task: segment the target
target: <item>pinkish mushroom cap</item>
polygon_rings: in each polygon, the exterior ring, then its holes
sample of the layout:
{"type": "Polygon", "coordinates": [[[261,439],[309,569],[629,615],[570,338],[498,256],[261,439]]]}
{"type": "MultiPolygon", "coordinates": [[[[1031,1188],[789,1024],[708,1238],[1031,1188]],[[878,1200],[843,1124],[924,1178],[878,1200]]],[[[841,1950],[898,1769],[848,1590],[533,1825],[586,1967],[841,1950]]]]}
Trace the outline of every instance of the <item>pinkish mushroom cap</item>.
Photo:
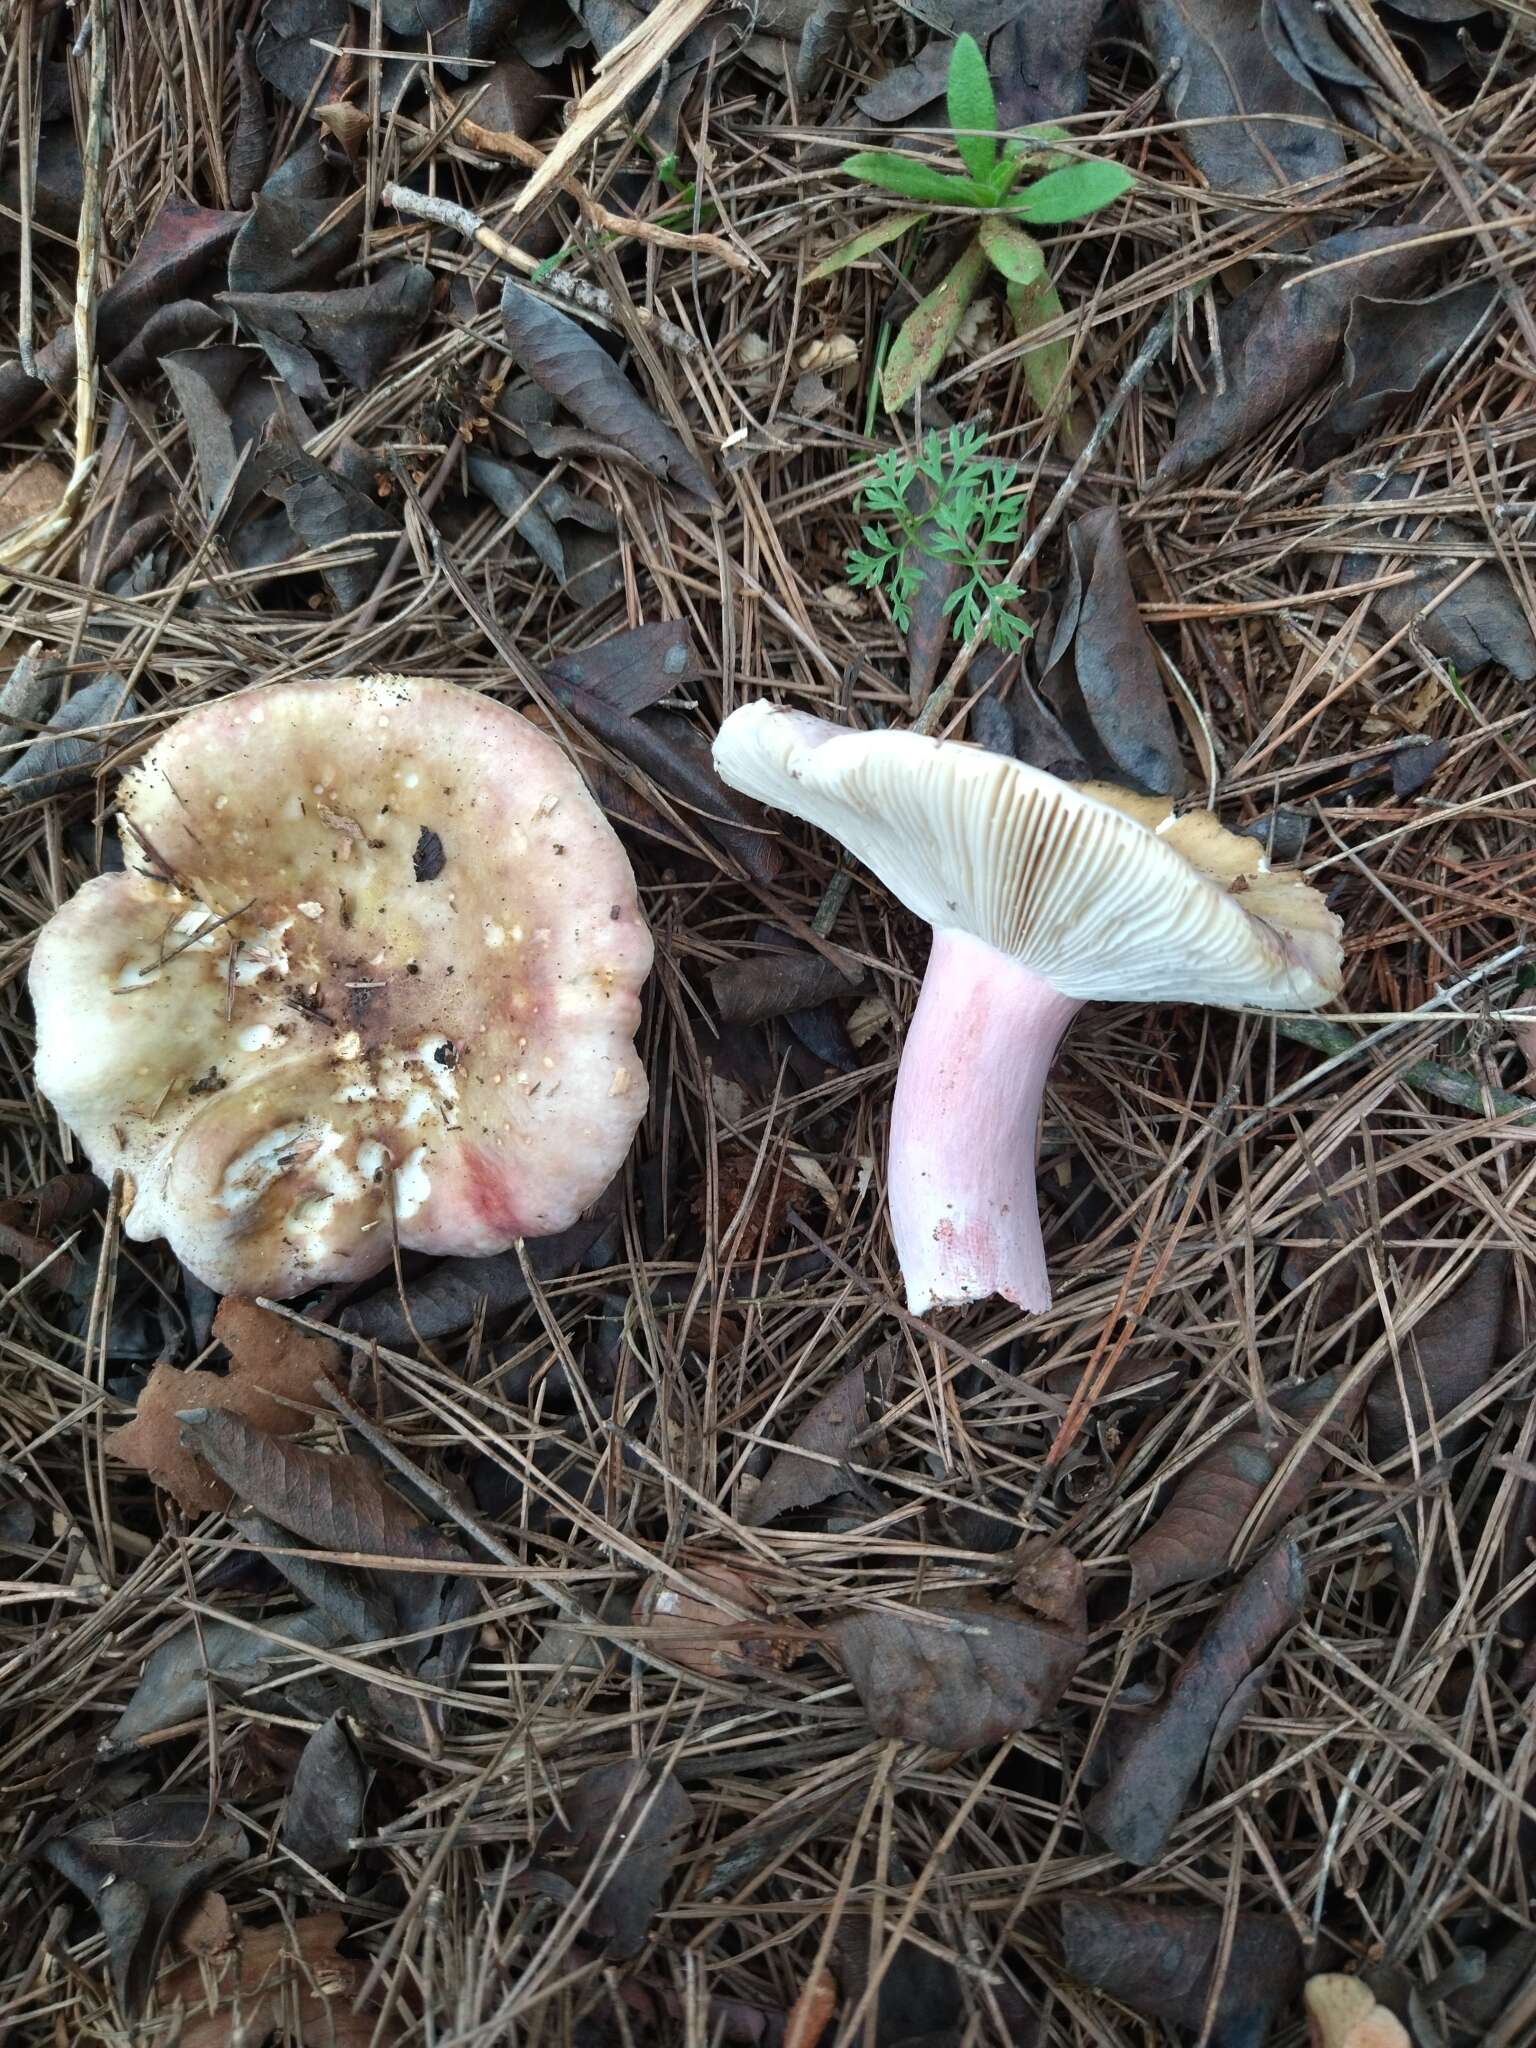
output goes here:
{"type": "Polygon", "coordinates": [[[510,708],[444,681],[384,676],[285,685],[195,709],[168,731],[124,779],[120,805],[128,870],[90,880],[39,933],[29,981],[38,1023],[37,1082],[103,1177],[125,1173],[128,1235],[166,1238],[190,1270],[220,1291],[291,1296],[318,1284],[364,1278],[390,1262],[392,1230],[404,1248],[481,1255],[569,1226],[619,1169],[645,1106],[648,1088],[632,1042],[652,950],[626,854],[576,771],[550,739],[510,708]]]}

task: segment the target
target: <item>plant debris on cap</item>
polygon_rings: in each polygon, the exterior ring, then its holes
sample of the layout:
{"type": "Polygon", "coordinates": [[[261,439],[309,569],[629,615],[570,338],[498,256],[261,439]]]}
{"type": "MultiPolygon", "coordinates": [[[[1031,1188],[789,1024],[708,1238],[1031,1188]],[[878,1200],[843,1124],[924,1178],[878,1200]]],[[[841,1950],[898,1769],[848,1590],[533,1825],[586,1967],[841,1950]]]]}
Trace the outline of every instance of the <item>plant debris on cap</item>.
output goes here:
{"type": "Polygon", "coordinates": [[[290,1296],[318,1284],[363,1278],[390,1262],[391,1246],[482,1255],[568,1227],[613,1177],[645,1106],[647,1085],[632,1042],[652,950],[627,857],[576,771],[550,739],[510,708],[442,681],[386,676],[293,684],[204,706],[177,723],[124,779],[120,803],[128,870],[91,879],[39,933],[30,977],[38,1025],[37,1081],[104,1178],[126,1173],[128,1235],[166,1238],[193,1273],[222,1291],[290,1296]]]}

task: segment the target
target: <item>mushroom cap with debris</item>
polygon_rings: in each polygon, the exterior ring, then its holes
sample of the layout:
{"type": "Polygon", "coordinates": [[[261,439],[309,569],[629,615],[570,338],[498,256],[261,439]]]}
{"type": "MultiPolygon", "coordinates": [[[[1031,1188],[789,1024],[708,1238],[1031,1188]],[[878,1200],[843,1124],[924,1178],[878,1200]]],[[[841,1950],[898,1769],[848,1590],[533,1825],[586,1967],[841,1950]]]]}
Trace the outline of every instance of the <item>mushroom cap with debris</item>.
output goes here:
{"type": "Polygon", "coordinates": [[[89,880],[40,932],[29,979],[38,1024],[37,1082],[104,1178],[125,1174],[125,1229],[140,1241],[163,1235],[193,1273],[220,1291],[283,1296],[376,1273],[401,1248],[481,1256],[569,1226],[620,1167],[648,1097],[633,1039],[653,950],[625,852],[575,769],[546,735],[508,707],[447,682],[391,675],[288,684],[202,706],[175,724],[125,777],[119,801],[127,870],[89,880]]]}
{"type": "Polygon", "coordinates": [[[1168,803],[1099,784],[1075,786],[1015,760],[967,744],[898,731],[858,732],[760,701],[731,713],[714,742],[716,768],[730,787],[820,826],[866,864],[901,902],[937,929],[965,932],[1021,963],[1064,995],[1086,1001],[1188,1001],[1237,1007],[1314,1009],[1336,995],[1341,983],[1340,923],[1315,889],[1293,873],[1271,871],[1257,842],[1229,832],[1206,811],[1174,816],[1168,803]]]}

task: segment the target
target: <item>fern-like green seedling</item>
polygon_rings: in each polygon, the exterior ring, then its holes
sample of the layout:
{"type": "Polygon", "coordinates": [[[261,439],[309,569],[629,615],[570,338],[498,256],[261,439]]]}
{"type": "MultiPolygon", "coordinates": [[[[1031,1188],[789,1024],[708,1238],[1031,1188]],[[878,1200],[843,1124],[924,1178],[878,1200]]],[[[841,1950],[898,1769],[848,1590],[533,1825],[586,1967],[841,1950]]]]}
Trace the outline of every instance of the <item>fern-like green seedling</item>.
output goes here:
{"type": "Polygon", "coordinates": [[[846,569],[852,585],[884,592],[899,630],[911,628],[912,608],[932,564],[960,570],[960,581],[942,606],[956,639],[966,641],[981,628],[994,646],[1007,653],[1017,652],[1030,636],[1030,627],[1009,608],[1021,598],[1019,587],[999,575],[1011,557],[1023,522],[1026,499],[1014,491],[1017,468],[984,458],[985,434],[977,427],[952,427],[946,435],[927,433],[915,455],[897,449],[877,457],[874,477],[859,495],[856,508],[869,519],[860,527],[864,546],[850,551],[846,569]]]}

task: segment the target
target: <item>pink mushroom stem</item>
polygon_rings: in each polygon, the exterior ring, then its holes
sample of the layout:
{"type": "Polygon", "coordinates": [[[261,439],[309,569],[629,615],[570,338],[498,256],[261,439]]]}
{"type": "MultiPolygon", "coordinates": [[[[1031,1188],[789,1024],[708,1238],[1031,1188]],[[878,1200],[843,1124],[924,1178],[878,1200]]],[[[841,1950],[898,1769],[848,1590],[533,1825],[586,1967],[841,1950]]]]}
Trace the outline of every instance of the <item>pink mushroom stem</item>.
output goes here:
{"type": "Polygon", "coordinates": [[[904,1045],[893,1104],[888,1188],[892,1229],[912,1311],[1000,1294],[1026,1310],[1041,1312],[1051,1303],[1036,1195],[1036,1145],[1044,1082],[1059,1040],[1081,1003],[980,939],[955,929],[937,929],[920,996],[904,1045]]]}

